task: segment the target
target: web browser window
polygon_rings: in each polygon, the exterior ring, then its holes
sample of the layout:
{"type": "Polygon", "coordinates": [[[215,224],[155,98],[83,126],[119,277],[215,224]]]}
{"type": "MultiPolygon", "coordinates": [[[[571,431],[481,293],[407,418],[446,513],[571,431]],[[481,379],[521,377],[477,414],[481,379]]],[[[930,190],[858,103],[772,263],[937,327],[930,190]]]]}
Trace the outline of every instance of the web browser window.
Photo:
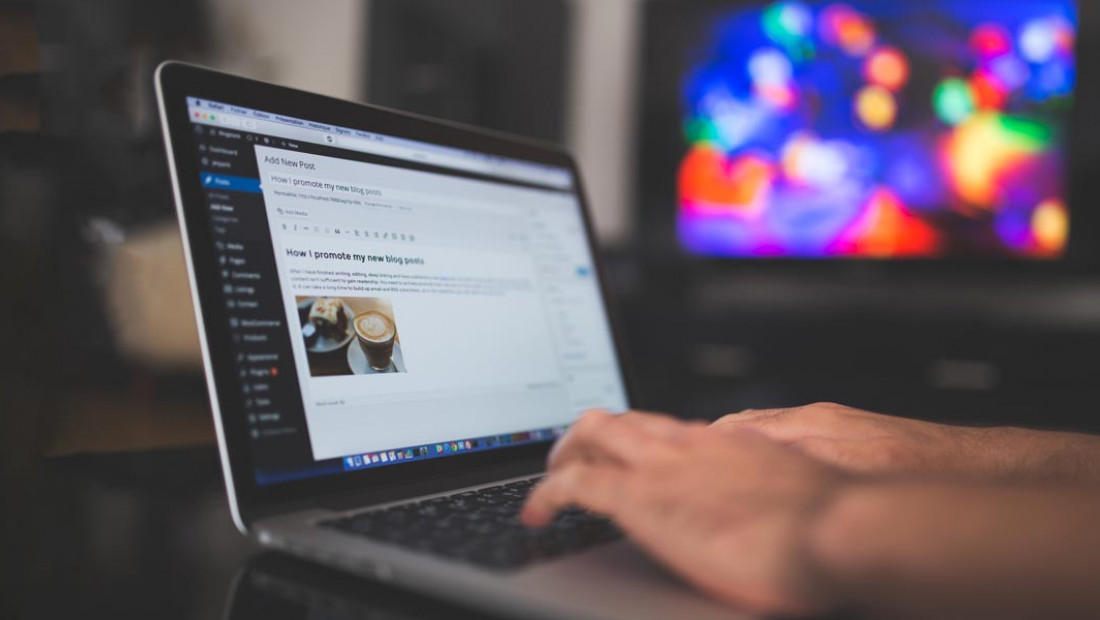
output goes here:
{"type": "Polygon", "coordinates": [[[357,131],[194,98],[188,100],[208,204],[242,380],[242,394],[256,451],[258,481],[262,483],[553,439],[586,408],[625,409],[628,404],[586,236],[580,202],[569,170],[357,131]]]}

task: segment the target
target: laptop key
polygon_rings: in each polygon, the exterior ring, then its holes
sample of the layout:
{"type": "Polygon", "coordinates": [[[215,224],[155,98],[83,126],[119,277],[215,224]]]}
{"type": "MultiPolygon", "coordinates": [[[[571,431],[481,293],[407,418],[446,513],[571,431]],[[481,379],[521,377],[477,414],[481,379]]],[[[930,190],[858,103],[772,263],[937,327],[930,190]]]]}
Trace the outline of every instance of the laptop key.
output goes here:
{"type": "Polygon", "coordinates": [[[580,551],[621,538],[622,534],[610,521],[576,508],[565,510],[547,527],[540,530],[528,530],[519,523],[518,516],[526,494],[538,481],[529,480],[510,483],[333,519],[319,525],[340,531],[495,570],[510,570],[580,551]]]}

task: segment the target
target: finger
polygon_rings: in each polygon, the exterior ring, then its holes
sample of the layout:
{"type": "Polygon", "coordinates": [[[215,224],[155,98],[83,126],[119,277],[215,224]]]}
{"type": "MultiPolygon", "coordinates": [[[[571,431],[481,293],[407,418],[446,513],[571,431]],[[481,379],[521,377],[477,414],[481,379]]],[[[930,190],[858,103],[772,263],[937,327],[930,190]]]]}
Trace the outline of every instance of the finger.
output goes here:
{"type": "Polygon", "coordinates": [[[622,465],[633,465],[643,459],[653,459],[668,451],[667,440],[676,432],[675,427],[683,424],[671,419],[662,419],[657,416],[638,413],[614,415],[601,411],[591,411],[584,414],[555,445],[548,456],[548,470],[553,470],[573,460],[582,460],[592,462],[611,462],[622,465]]]}
{"type": "Polygon", "coordinates": [[[556,514],[567,507],[576,506],[610,517],[621,506],[625,487],[624,478],[629,475],[622,470],[613,467],[573,462],[548,475],[530,494],[520,514],[521,523],[528,527],[542,527],[550,523],[556,514]]]}
{"type": "Polygon", "coordinates": [[[654,439],[636,422],[637,418],[627,419],[599,410],[586,412],[554,446],[548,456],[547,467],[551,471],[573,460],[580,460],[590,462],[611,462],[623,465],[633,464],[639,456],[639,448],[644,451],[654,439]]]}

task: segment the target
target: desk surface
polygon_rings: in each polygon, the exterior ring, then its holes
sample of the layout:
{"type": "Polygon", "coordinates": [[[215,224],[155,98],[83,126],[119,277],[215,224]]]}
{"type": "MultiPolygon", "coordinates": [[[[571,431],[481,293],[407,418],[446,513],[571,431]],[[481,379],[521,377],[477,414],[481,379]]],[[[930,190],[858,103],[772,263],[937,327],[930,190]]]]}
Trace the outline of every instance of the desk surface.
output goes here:
{"type": "Polygon", "coordinates": [[[278,620],[285,618],[472,618],[484,616],[382,584],[351,577],[280,554],[264,551],[236,531],[228,517],[218,460],[213,447],[117,455],[80,456],[46,460],[35,470],[4,480],[2,560],[4,576],[0,592],[0,616],[18,618],[110,618],[205,619],[218,618],[278,620]]]}

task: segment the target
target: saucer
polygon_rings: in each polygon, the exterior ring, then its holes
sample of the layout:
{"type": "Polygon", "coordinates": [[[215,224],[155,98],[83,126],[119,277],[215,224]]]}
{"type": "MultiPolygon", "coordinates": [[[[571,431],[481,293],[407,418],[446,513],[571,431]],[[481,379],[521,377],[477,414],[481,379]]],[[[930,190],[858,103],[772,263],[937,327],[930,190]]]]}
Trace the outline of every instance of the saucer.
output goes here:
{"type": "Polygon", "coordinates": [[[347,359],[349,367],[353,374],[359,375],[372,374],[401,373],[406,372],[401,349],[400,343],[395,343],[390,365],[388,369],[381,371],[371,368],[368,363],[366,356],[358,342],[354,342],[348,348],[347,359]]]}

